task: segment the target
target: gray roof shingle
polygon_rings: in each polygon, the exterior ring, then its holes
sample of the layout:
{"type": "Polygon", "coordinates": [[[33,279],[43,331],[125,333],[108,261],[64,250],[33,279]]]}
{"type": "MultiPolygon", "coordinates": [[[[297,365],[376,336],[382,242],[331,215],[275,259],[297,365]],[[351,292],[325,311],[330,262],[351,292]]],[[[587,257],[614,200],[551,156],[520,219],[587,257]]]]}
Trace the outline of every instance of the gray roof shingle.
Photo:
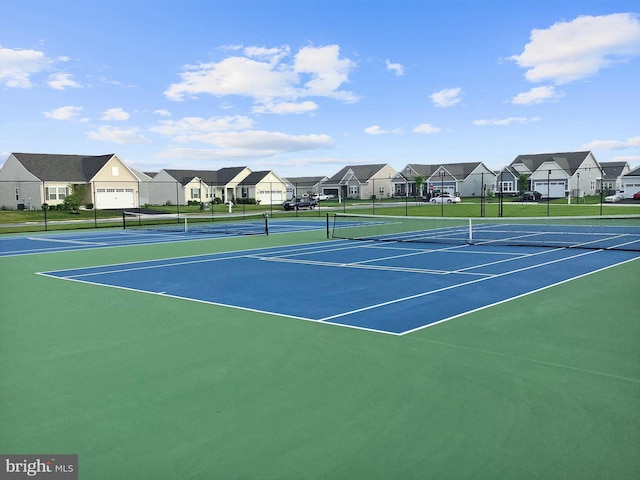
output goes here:
{"type": "Polygon", "coordinates": [[[90,181],[104,166],[115,154],[110,154],[98,156],[70,155],[47,154],[13,153],[13,155],[27,170],[42,181],[60,181],[86,183],[90,181]]]}

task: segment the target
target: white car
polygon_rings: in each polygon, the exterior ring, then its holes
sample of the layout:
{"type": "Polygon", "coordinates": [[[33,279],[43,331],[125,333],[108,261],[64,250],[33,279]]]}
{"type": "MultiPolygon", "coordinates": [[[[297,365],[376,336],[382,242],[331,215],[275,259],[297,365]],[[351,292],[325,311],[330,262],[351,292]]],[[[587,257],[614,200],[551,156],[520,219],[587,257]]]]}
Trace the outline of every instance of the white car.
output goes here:
{"type": "Polygon", "coordinates": [[[609,203],[613,203],[621,201],[624,197],[622,194],[618,193],[617,194],[611,195],[608,196],[604,198],[604,201],[609,203]]]}
{"type": "Polygon", "coordinates": [[[433,198],[429,201],[433,204],[444,203],[452,204],[450,203],[460,203],[461,201],[460,197],[451,195],[449,194],[443,194],[441,195],[433,198]]]}
{"type": "Polygon", "coordinates": [[[314,196],[313,194],[313,199],[317,201],[325,201],[330,199],[330,196],[325,194],[315,194],[314,196]]]}

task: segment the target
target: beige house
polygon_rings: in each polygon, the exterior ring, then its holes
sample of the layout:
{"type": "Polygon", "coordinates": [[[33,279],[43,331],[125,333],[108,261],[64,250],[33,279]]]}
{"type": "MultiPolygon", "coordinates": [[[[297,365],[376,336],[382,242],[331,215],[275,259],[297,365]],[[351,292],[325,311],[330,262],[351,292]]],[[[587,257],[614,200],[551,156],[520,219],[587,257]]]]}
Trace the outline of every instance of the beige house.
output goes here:
{"type": "Polygon", "coordinates": [[[335,195],[337,198],[370,199],[378,199],[390,197],[393,193],[393,180],[396,175],[396,171],[389,164],[375,164],[371,165],[360,165],[346,166],[326,181],[322,187],[323,193],[335,195]]]}
{"type": "Polygon", "coordinates": [[[238,186],[236,190],[236,199],[241,198],[254,198],[257,203],[265,205],[278,205],[282,203],[286,200],[287,190],[286,182],[272,171],[261,171],[257,172],[253,172],[246,177],[238,186]]]}
{"type": "Polygon", "coordinates": [[[84,190],[83,203],[99,209],[131,209],[139,206],[139,191],[141,180],[116,154],[96,156],[46,154],[19,153],[12,153],[0,170],[0,206],[9,209],[41,209],[43,204],[53,207],[62,204],[67,196],[79,190],[84,190]]]}
{"type": "Polygon", "coordinates": [[[248,167],[232,167],[218,170],[186,170],[166,169],[159,172],[149,181],[149,203],[155,205],[185,205],[193,201],[206,203],[218,199],[224,202],[235,199],[237,186],[252,172],[248,167]]]}

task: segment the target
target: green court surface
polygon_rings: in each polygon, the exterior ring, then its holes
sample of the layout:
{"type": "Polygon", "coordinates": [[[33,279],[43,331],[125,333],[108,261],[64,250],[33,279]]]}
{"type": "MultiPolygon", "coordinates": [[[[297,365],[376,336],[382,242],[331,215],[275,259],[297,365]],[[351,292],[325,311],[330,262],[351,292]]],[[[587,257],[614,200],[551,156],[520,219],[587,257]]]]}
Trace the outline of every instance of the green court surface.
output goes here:
{"type": "MultiPolygon", "coordinates": [[[[36,272],[322,240],[323,231],[295,234],[185,242],[0,258],[0,454],[78,454],[80,479],[318,479],[640,479],[640,259],[403,336],[386,335],[123,290],[41,277],[36,272]]],[[[216,288],[225,288],[224,271],[216,278],[192,278],[216,288]]],[[[325,280],[310,279],[310,295],[322,297],[325,280]]],[[[246,273],[257,289],[263,280],[246,273]]],[[[288,299],[283,285],[282,302],[288,299]]]]}

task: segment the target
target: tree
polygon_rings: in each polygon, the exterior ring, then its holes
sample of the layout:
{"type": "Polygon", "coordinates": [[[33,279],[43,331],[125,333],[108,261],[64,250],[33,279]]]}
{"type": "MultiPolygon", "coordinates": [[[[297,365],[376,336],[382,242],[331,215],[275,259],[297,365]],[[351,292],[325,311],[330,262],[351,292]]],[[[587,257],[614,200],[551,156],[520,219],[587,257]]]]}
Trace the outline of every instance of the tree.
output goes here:
{"type": "Polygon", "coordinates": [[[529,182],[529,175],[525,174],[520,174],[517,181],[518,185],[518,190],[521,191],[525,191],[529,190],[528,186],[529,182]]]}
{"type": "Polygon", "coordinates": [[[418,175],[414,178],[415,190],[416,195],[421,195],[422,191],[422,184],[424,183],[424,179],[423,177],[418,175]]]}
{"type": "Polygon", "coordinates": [[[63,203],[64,209],[69,211],[72,213],[78,213],[80,205],[83,203],[84,198],[86,189],[86,185],[71,185],[69,189],[73,192],[71,194],[66,196],[63,203]]]}

